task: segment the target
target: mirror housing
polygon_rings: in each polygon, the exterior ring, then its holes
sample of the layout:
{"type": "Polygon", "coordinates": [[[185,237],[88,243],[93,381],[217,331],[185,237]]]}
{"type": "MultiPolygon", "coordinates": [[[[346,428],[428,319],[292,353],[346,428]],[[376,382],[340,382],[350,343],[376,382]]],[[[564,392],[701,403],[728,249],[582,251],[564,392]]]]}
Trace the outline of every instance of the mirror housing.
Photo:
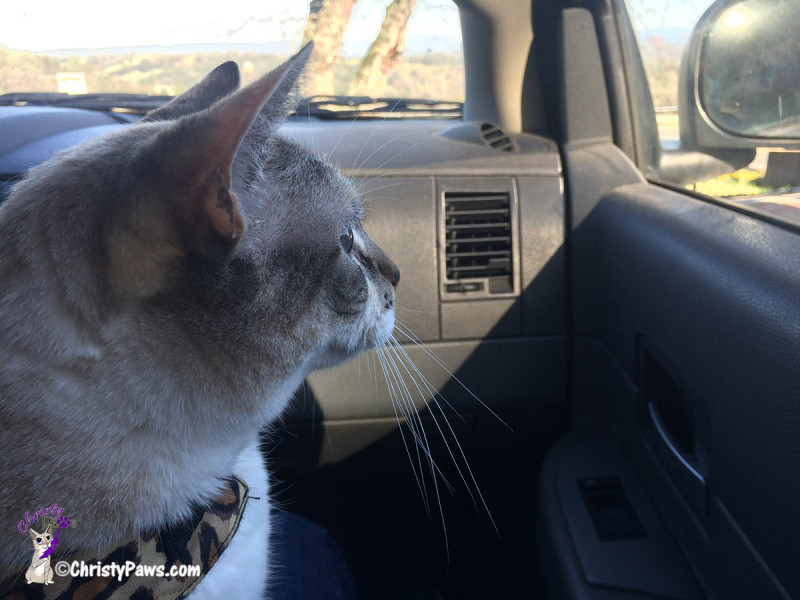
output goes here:
{"type": "Polygon", "coordinates": [[[686,122],[693,119],[693,100],[687,101],[686,89],[690,86],[692,69],[687,68],[689,64],[695,64],[698,53],[697,32],[702,30],[702,25],[698,24],[682,57],[680,68],[679,108],[680,138],[675,144],[663,145],[660,137],[651,93],[640,50],[628,11],[623,0],[613,0],[616,9],[626,62],[630,70],[629,93],[632,97],[634,128],[637,152],[636,160],[645,175],[650,179],[680,186],[691,184],[735,171],[750,164],[755,158],[757,145],[738,141],[700,144],[693,128],[687,133],[686,122]]]}
{"type": "MultiPolygon", "coordinates": [[[[727,155],[728,161],[741,152],[743,161],[748,150],[752,152],[758,147],[800,148],[800,140],[796,137],[777,137],[765,126],[746,121],[763,106],[771,92],[764,84],[765,74],[770,65],[763,66],[764,60],[775,60],[771,54],[763,54],[769,59],[748,55],[750,51],[760,48],[772,49],[779,27],[772,27],[774,19],[781,19],[781,13],[770,9],[776,7],[783,8],[788,16],[800,12],[800,0],[718,0],[705,12],[696,25],[688,41],[681,63],[678,102],[681,146],[715,156],[727,155]],[[708,72],[728,59],[731,65],[738,65],[739,54],[747,56],[753,60],[753,68],[745,72],[751,78],[743,83],[741,77],[725,79],[724,75],[709,83],[708,72]],[[768,17],[768,22],[756,23],[748,14],[768,17]],[[751,9],[748,5],[764,5],[760,11],[751,9]],[[728,29],[730,36],[727,40],[719,38],[728,29]],[[746,111],[739,107],[749,107],[749,118],[746,111]]],[[[785,45],[800,44],[787,35],[780,40],[785,45]]],[[[782,130],[798,135],[797,128],[785,127],[782,130]]],[[[776,106],[781,102],[780,95],[773,93],[776,106]]],[[[794,95],[800,96],[800,82],[794,95]]],[[[771,131],[776,132],[781,128],[773,127],[771,131]]]]}

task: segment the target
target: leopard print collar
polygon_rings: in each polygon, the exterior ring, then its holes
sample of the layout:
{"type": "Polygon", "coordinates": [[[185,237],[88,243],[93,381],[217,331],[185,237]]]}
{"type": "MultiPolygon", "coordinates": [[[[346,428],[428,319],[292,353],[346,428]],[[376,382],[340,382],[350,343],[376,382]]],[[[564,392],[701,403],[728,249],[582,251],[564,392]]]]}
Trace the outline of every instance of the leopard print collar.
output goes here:
{"type": "Polygon", "coordinates": [[[168,577],[124,575],[121,580],[113,576],[79,577],[52,575],[53,583],[46,586],[40,583],[26,584],[25,570],[8,575],[0,573],[0,600],[40,599],[45,600],[89,600],[101,598],[105,600],[172,600],[185,598],[208,572],[229,545],[240,523],[248,497],[248,487],[242,480],[233,477],[223,481],[223,489],[205,511],[197,510],[189,522],[137,538],[128,539],[102,552],[60,556],[55,552],[50,564],[52,570],[59,561],[84,561],[86,565],[116,563],[121,565],[131,561],[137,566],[163,566],[166,574],[173,566],[188,565],[200,565],[200,577],[168,577]]]}

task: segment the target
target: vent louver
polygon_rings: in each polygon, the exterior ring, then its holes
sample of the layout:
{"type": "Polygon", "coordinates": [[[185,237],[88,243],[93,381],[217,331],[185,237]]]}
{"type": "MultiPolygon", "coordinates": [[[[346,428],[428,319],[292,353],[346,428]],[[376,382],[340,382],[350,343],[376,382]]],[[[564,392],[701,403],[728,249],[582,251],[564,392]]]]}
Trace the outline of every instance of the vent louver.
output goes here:
{"type": "Polygon", "coordinates": [[[486,145],[496,150],[504,152],[513,152],[515,148],[514,144],[510,137],[500,128],[490,123],[483,123],[480,128],[481,136],[486,145]]]}
{"type": "Polygon", "coordinates": [[[444,192],[445,275],[444,292],[480,292],[492,294],[510,293],[514,292],[511,213],[510,195],[506,192],[491,193],[444,192]]]}

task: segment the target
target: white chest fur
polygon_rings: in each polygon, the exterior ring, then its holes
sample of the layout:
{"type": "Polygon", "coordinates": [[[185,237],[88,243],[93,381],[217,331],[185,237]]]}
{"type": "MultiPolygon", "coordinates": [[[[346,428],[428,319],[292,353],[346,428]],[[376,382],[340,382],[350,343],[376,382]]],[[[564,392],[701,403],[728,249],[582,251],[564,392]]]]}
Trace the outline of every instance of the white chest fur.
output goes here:
{"type": "Polygon", "coordinates": [[[242,517],[237,530],[229,546],[216,563],[189,596],[189,600],[217,600],[221,598],[234,598],[244,600],[260,600],[264,598],[267,581],[269,563],[270,507],[268,496],[269,487],[268,478],[257,437],[239,454],[232,472],[249,486],[249,497],[242,517]]]}

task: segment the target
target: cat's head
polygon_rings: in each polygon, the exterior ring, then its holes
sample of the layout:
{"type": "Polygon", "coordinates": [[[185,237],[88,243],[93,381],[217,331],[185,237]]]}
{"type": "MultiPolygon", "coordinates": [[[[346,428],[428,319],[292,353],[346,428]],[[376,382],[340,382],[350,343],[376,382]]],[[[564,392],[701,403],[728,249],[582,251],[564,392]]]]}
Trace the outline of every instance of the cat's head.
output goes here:
{"type": "Polygon", "coordinates": [[[43,533],[39,533],[31,528],[29,530],[29,534],[33,543],[34,548],[38,553],[48,549],[53,540],[52,533],[52,528],[48,527],[43,533]]]}
{"type": "Polygon", "coordinates": [[[48,205],[33,209],[50,212],[40,242],[53,245],[50,272],[70,271],[62,278],[66,303],[88,322],[112,318],[118,311],[138,311],[136,330],[123,333],[142,342],[138,347],[157,348],[143,336],[175,333],[194,343],[200,339],[207,353],[234,355],[247,369],[268,366],[285,370],[302,363],[306,371],[335,364],[388,339],[394,325],[394,300],[400,272],[394,263],[371,241],[361,225],[363,210],[359,192],[331,163],[276,133],[290,109],[293,93],[311,50],[310,45],[279,67],[245,88],[238,89],[238,70],[232,62],[217,68],[195,87],[134,125],[83,145],[38,168],[18,185],[2,210],[23,212],[46,196],[48,205]]]}

